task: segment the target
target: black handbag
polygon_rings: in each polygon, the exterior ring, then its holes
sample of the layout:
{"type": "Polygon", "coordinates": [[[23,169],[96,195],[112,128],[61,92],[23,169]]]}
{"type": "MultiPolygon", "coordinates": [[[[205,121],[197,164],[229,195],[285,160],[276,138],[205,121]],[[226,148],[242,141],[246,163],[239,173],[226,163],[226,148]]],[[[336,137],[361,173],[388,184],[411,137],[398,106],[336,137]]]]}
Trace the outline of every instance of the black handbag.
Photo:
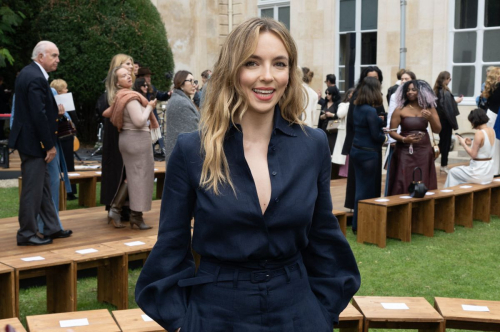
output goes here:
{"type": "Polygon", "coordinates": [[[412,198],[423,198],[428,190],[424,183],[422,181],[422,171],[420,167],[415,167],[413,171],[413,180],[412,182],[409,186],[408,190],[412,198]],[[420,170],[420,180],[418,181],[415,180],[415,174],[416,170],[420,170]]]}
{"type": "Polygon", "coordinates": [[[77,132],[74,123],[70,120],[64,117],[60,119],[59,118],[58,127],[58,135],[57,133],[58,138],[63,138],[71,136],[75,136],[77,132]]]}

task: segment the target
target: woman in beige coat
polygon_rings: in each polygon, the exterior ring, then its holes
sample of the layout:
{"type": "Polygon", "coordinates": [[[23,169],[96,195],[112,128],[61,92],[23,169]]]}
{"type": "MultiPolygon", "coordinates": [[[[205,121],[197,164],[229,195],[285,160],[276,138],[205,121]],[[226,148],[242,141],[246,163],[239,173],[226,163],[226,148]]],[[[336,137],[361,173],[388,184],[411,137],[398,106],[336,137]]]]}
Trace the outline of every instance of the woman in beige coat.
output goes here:
{"type": "Polygon", "coordinates": [[[135,225],[142,230],[152,228],[144,223],[143,212],[151,210],[152,195],[154,183],[154,163],[153,152],[151,148],[152,141],[158,140],[161,136],[158,123],[152,111],[156,106],[156,99],[149,102],[139,93],[131,90],[132,84],[132,78],[130,72],[125,67],[117,67],[111,71],[106,83],[108,95],[108,101],[111,106],[103,113],[119,131],[119,149],[124,162],[124,168],[122,172],[122,182],[115,195],[108,214],[108,223],[112,223],[115,227],[120,228],[124,227],[120,222],[120,216],[121,208],[128,195],[131,212],[130,219],[131,229],[135,225]]]}

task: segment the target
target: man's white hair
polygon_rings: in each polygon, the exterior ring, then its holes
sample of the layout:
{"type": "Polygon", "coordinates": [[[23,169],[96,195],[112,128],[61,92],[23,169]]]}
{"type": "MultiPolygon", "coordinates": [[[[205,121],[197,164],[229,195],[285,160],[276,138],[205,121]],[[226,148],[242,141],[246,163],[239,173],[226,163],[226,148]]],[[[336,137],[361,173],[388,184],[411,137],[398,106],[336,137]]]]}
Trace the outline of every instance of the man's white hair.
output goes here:
{"type": "Polygon", "coordinates": [[[52,45],[56,46],[55,45],[53,42],[47,41],[40,41],[35,47],[33,50],[32,55],[32,60],[34,60],[39,56],[37,55],[41,54],[45,55],[47,47],[52,45]]]}

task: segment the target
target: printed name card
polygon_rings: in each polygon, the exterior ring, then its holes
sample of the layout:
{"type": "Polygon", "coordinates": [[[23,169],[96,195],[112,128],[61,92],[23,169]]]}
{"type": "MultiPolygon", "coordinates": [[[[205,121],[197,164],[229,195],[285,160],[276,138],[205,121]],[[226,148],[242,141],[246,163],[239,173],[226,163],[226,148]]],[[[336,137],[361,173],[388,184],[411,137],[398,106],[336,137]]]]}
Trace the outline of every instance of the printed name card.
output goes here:
{"type": "Polygon", "coordinates": [[[500,179],[495,179],[492,181],[496,182],[500,182],[500,179]]]}
{"type": "Polygon", "coordinates": [[[400,196],[400,198],[405,199],[410,199],[413,197],[409,196],[400,196]]]}
{"type": "Polygon", "coordinates": [[[129,247],[135,246],[144,245],[145,243],[141,241],[135,241],[133,242],[123,243],[127,246],[131,246],[129,247]]]}
{"type": "Polygon", "coordinates": [[[433,195],[436,193],[432,192],[427,192],[426,195],[433,195]]]}
{"type": "Polygon", "coordinates": [[[157,167],[156,169],[155,167],[154,171],[158,171],[157,167]]]}
{"type": "Polygon", "coordinates": [[[389,310],[409,310],[409,307],[404,303],[381,303],[384,309],[389,310]]]}
{"type": "Polygon", "coordinates": [[[34,261],[40,261],[45,260],[45,258],[41,256],[35,256],[31,257],[22,258],[20,259],[27,262],[34,261]]]}
{"type": "Polygon", "coordinates": [[[101,175],[103,173],[101,171],[97,171],[94,173],[101,175]]]}
{"type": "Polygon", "coordinates": [[[143,314],[141,315],[142,319],[146,322],[150,322],[154,320],[147,315],[143,314]]]}
{"type": "Polygon", "coordinates": [[[472,188],[472,186],[468,185],[462,185],[464,186],[460,186],[460,188],[464,188],[464,189],[468,188],[472,188]]]}
{"type": "Polygon", "coordinates": [[[385,199],[384,198],[375,200],[377,202],[388,202],[389,200],[390,199],[385,199]]]}
{"type": "Polygon", "coordinates": [[[76,253],[84,255],[85,254],[93,253],[98,252],[98,250],[91,248],[87,249],[84,249],[75,251],[76,253]]]}
{"type": "Polygon", "coordinates": [[[490,311],[488,307],[486,306],[467,305],[465,305],[463,304],[462,307],[464,311],[468,311],[483,312],[488,312],[490,311]]]}
{"type": "Polygon", "coordinates": [[[78,176],[81,174],[77,173],[68,173],[69,176],[78,176]]]}
{"type": "Polygon", "coordinates": [[[61,328],[71,327],[86,326],[90,325],[87,318],[84,318],[82,319],[63,320],[59,321],[59,323],[61,328]]]}
{"type": "Polygon", "coordinates": [[[445,190],[441,190],[441,192],[451,192],[454,190],[448,189],[443,189],[445,190]]]}

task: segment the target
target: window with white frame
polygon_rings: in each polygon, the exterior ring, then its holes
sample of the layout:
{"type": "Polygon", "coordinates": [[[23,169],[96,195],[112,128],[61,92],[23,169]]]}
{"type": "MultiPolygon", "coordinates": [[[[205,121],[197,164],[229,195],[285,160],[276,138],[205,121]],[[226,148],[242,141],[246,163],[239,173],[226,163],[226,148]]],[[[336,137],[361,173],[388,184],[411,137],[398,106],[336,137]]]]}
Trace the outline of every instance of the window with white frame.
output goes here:
{"type": "Polygon", "coordinates": [[[490,66],[500,66],[500,0],[450,0],[450,9],[449,68],[452,78],[451,87],[453,95],[464,95],[464,105],[475,105],[474,96],[479,95],[482,83],[486,80],[486,69],[490,66]]]}
{"type": "Polygon", "coordinates": [[[259,17],[269,17],[281,22],[286,26],[289,31],[290,29],[290,0],[283,1],[285,0],[259,0],[258,4],[259,12],[259,17]]]}
{"type": "Polygon", "coordinates": [[[356,37],[355,56],[355,69],[354,76],[359,77],[360,72],[364,67],[376,65],[377,41],[378,1],[379,0],[337,0],[337,22],[339,22],[338,33],[336,40],[337,57],[336,61],[338,65],[337,74],[337,86],[341,92],[346,90],[345,82],[346,74],[347,59],[345,59],[345,50],[348,44],[348,33],[355,33],[356,37]]]}

